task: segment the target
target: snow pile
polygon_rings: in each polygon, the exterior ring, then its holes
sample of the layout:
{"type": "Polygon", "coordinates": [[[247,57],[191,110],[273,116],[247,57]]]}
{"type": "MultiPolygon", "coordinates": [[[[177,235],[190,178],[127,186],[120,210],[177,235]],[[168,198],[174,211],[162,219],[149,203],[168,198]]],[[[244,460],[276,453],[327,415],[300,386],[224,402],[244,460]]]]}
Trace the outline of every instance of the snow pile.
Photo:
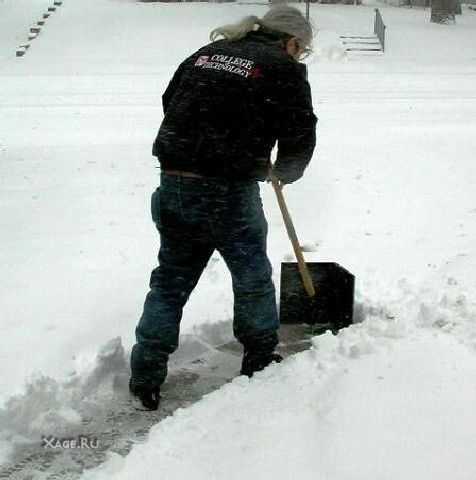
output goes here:
{"type": "Polygon", "coordinates": [[[417,326],[438,328],[445,332],[449,333],[476,352],[476,302],[470,299],[474,296],[471,291],[466,291],[454,277],[448,277],[445,284],[438,289],[426,286],[416,289],[412,288],[410,284],[404,281],[400,284],[401,292],[401,297],[397,302],[402,316],[414,318],[414,322],[417,326]]]}
{"type": "MultiPolygon", "coordinates": [[[[125,352],[121,338],[117,336],[101,346],[96,355],[83,354],[74,359],[72,372],[67,378],[60,380],[49,377],[39,372],[34,373],[26,384],[23,392],[9,397],[0,411],[0,463],[8,461],[15,448],[24,445],[37,446],[43,436],[53,436],[57,438],[71,438],[75,433],[82,434],[82,421],[92,418],[97,423],[109,416],[111,403],[117,407],[122,399],[128,399],[127,385],[129,377],[129,352],[125,352]]],[[[232,339],[232,329],[230,321],[192,328],[190,332],[182,335],[180,349],[170,362],[169,369],[171,375],[182,366],[204,358],[218,346],[228,342],[232,339]]]]}
{"type": "Polygon", "coordinates": [[[0,451],[4,450],[19,444],[37,444],[43,435],[59,436],[68,434],[80,428],[83,412],[101,408],[102,396],[110,397],[116,385],[122,385],[127,382],[128,374],[127,360],[120,338],[116,338],[101,347],[98,353],[94,359],[84,358],[78,358],[76,363],[77,369],[67,380],[59,381],[37,372],[27,384],[24,393],[10,397],[0,411],[0,423],[2,427],[0,435],[0,451]]]}
{"type": "MultiPolygon", "coordinates": [[[[329,333],[313,338],[313,348],[270,367],[253,378],[239,377],[190,408],[181,410],[151,429],[147,443],[137,444],[127,458],[112,454],[108,462],[84,474],[82,480],[123,479],[141,479],[155,471],[170,479],[194,478],[198,480],[226,478],[239,479],[250,476],[261,480],[290,478],[352,480],[393,477],[444,480],[451,476],[460,480],[471,480],[476,474],[476,464],[468,461],[472,454],[472,442],[463,439],[474,438],[476,421],[472,404],[466,401],[476,395],[476,383],[467,381],[476,366],[476,356],[442,328],[440,314],[429,313],[420,327],[424,303],[418,300],[419,291],[411,291],[407,282],[402,281],[390,302],[390,311],[383,305],[359,305],[367,320],[340,332],[337,337],[329,333]],[[400,304],[402,299],[413,307],[400,304]]],[[[472,321],[473,331],[467,333],[468,341],[474,334],[474,305],[473,310],[462,315],[458,308],[448,306],[446,313],[463,323],[472,321]]]]}
{"type": "Polygon", "coordinates": [[[431,329],[439,329],[455,338],[471,350],[476,350],[476,301],[471,290],[452,275],[437,282],[416,284],[405,278],[399,280],[384,301],[373,301],[371,296],[361,294],[355,313],[357,320],[362,319],[368,324],[374,320],[384,318],[390,320],[389,328],[396,327],[403,335],[407,330],[412,331],[416,328],[431,329]]]}

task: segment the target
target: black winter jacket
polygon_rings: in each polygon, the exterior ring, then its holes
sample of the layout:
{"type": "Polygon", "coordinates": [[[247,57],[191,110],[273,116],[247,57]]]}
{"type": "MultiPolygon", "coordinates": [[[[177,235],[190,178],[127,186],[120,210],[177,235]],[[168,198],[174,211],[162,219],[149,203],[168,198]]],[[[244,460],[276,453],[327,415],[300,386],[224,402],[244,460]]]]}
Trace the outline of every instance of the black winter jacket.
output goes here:
{"type": "Polygon", "coordinates": [[[286,53],[280,43],[279,37],[269,32],[253,31],[241,40],[233,41],[219,40],[204,47],[188,58],[179,66],[162,98],[165,115],[153,147],[153,155],[157,156],[162,168],[189,171],[211,177],[241,180],[249,179],[264,180],[269,175],[271,151],[277,140],[278,152],[273,174],[284,183],[290,183],[300,178],[312,155],[315,144],[315,126],[317,120],[313,112],[310,89],[306,78],[305,67],[286,53]]]}

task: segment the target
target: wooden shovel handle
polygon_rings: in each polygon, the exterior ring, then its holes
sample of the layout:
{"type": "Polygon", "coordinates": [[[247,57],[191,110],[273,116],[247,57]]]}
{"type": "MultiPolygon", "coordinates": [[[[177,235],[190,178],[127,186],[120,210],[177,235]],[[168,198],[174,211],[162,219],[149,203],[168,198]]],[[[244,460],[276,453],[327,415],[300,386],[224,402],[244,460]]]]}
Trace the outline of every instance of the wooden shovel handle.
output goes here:
{"type": "Polygon", "coordinates": [[[271,183],[272,183],[283,218],[288,235],[291,241],[298,264],[299,271],[305,288],[308,295],[311,297],[315,297],[315,290],[313,282],[303,256],[302,252],[292,220],[286,205],[282,190],[282,185],[277,179],[272,179],[271,183]]]}

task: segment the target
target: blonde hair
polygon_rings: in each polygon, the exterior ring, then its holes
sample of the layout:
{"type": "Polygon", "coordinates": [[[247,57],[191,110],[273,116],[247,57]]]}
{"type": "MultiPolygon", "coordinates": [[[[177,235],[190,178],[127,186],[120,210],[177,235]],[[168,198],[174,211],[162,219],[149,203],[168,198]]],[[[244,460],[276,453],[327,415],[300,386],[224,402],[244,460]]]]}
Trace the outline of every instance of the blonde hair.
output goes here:
{"type": "Polygon", "coordinates": [[[217,40],[221,37],[229,41],[239,40],[244,37],[251,31],[260,29],[283,34],[284,36],[295,37],[298,43],[303,57],[308,55],[312,52],[311,44],[313,36],[313,27],[310,21],[306,19],[298,9],[286,6],[273,6],[261,19],[254,15],[245,17],[239,22],[235,24],[227,25],[214,29],[210,34],[210,40],[213,41],[217,40]]]}

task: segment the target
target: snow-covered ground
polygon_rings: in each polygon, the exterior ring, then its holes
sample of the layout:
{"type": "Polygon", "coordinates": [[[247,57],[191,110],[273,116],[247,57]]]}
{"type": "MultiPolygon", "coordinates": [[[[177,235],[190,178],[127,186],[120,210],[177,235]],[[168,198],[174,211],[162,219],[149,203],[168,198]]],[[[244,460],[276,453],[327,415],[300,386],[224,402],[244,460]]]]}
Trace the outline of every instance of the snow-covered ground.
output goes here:
{"type": "Polygon", "coordinates": [[[29,29],[33,26],[37,25],[37,22],[43,19],[43,16],[53,4],[53,0],[0,0],[0,40],[0,60],[3,61],[15,55],[17,47],[28,43],[29,29]]]}
{"type": "MultiPolygon", "coordinates": [[[[428,10],[380,6],[387,28],[387,50],[384,56],[345,56],[338,36],[372,34],[373,6],[312,5],[311,14],[319,31],[308,67],[318,118],[318,148],[304,179],[284,190],[302,242],[317,248],[306,256],[309,261],[336,261],[356,274],[358,323],[336,337],[326,335],[313,339],[313,348],[249,380],[240,378],[152,428],[149,439],[124,458],[116,456],[84,478],[139,478],[155,471],[168,478],[218,479],[251,477],[262,479],[475,479],[474,444],[476,440],[475,385],[476,349],[476,204],[474,159],[476,124],[476,14],[465,11],[454,26],[430,25],[428,10]]],[[[6,461],[16,443],[54,432],[57,425],[76,425],[80,420],[72,395],[85,395],[97,377],[121,372],[129,351],[158,246],[156,233],[149,217],[149,198],[159,179],[150,147],[161,119],[160,97],[178,62],[206,42],[210,29],[252,13],[263,14],[266,6],[229,4],[156,4],[114,0],[67,0],[50,18],[24,58],[14,58],[15,50],[46,7],[43,1],[4,0],[0,2],[0,232],[0,284],[2,345],[0,349],[0,457],[6,461]],[[77,379],[73,391],[62,388],[70,378],[77,379]]],[[[232,315],[231,281],[222,260],[214,256],[186,308],[183,321],[183,351],[218,322],[220,342],[232,336],[221,327],[232,315]]],[[[270,186],[261,186],[270,227],[269,250],[279,286],[279,264],[292,253],[270,186]]]]}

